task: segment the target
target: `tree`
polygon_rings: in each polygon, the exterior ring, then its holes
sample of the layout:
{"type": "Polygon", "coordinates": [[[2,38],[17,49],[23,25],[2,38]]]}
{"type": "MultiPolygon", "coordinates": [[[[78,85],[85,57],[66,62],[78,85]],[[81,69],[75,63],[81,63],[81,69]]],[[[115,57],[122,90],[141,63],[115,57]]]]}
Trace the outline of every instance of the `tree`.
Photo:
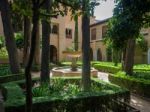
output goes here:
{"type": "MultiPolygon", "coordinates": [[[[91,77],[90,73],[91,75],[90,68],[90,26],[89,28],[90,22],[90,18],[88,17],[90,17],[88,12],[87,12],[83,14],[82,19],[82,55],[83,59],[82,63],[83,61],[82,70],[82,80],[83,90],[86,91],[90,90],[91,84],[91,80],[90,75],[91,77]]],[[[86,11],[88,10],[86,8],[88,7],[85,5],[87,5],[89,1],[84,0],[86,1],[83,2],[83,9],[81,10],[86,11]]]]}
{"type": "Polygon", "coordinates": [[[31,45],[29,57],[27,64],[25,68],[26,84],[26,92],[27,90],[26,97],[26,112],[32,112],[32,84],[31,69],[34,57],[36,45],[37,34],[39,21],[39,17],[40,13],[39,11],[40,5],[40,1],[38,0],[32,0],[32,9],[33,13],[32,20],[33,25],[31,39],[31,45]]]}
{"type": "Polygon", "coordinates": [[[74,40],[74,45],[75,51],[78,51],[79,48],[78,43],[79,45],[78,36],[78,15],[76,15],[78,14],[74,15],[75,27],[74,40]]]}
{"type": "Polygon", "coordinates": [[[91,86],[90,69],[90,51],[89,53],[90,49],[90,20],[91,12],[93,12],[93,6],[94,8],[97,4],[97,0],[72,0],[74,1],[70,0],[55,0],[58,2],[66,6],[72,7],[71,8],[71,10],[73,14],[75,14],[74,11],[79,11],[79,12],[82,17],[82,55],[83,59],[82,72],[82,85],[83,91],[89,91],[91,86]],[[93,5],[94,4],[96,5],[93,5]]]}
{"type": "Polygon", "coordinates": [[[117,5],[115,9],[114,10],[114,15],[109,24],[110,29],[109,27],[108,35],[109,39],[112,43],[114,48],[117,49],[121,49],[122,50],[126,48],[125,52],[123,53],[125,57],[124,60],[124,66],[123,66],[126,73],[131,75],[133,72],[134,59],[135,43],[136,38],[139,36],[140,32],[141,29],[146,22],[149,16],[148,12],[150,12],[150,6],[149,8],[150,2],[150,1],[146,0],[142,1],[138,0],[135,1],[131,0],[117,0],[117,5]]]}
{"type": "MultiPolygon", "coordinates": [[[[50,45],[49,47],[50,39],[50,30],[51,30],[49,21],[50,19],[49,15],[48,17],[45,17],[42,21],[42,57],[41,62],[42,60],[41,65],[41,82],[49,82],[49,73],[50,75],[49,66],[50,50],[50,45]]],[[[43,7],[46,11],[47,14],[50,14],[51,2],[51,0],[46,0],[46,2],[45,2],[43,7]]]]}
{"type": "Polygon", "coordinates": [[[0,0],[0,8],[2,19],[4,31],[6,46],[8,52],[10,67],[12,73],[15,74],[19,73],[20,71],[20,67],[17,49],[15,42],[14,36],[13,29],[11,21],[11,17],[10,14],[11,16],[10,8],[8,0],[0,0]]]}
{"type": "Polygon", "coordinates": [[[29,55],[29,51],[30,45],[31,41],[30,43],[31,37],[31,21],[29,16],[24,16],[24,46],[23,57],[23,61],[24,67],[26,65],[29,55]]]}

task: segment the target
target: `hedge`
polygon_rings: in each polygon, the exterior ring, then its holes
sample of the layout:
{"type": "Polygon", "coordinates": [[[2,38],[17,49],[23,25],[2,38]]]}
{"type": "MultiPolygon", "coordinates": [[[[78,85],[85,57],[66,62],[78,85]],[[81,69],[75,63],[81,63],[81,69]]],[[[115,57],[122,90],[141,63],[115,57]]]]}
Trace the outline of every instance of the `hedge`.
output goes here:
{"type": "MultiPolygon", "coordinates": [[[[125,89],[121,89],[120,87],[100,81],[96,79],[93,79],[92,82],[97,84],[97,88],[98,87],[101,85],[105,86],[108,90],[105,90],[97,93],[93,92],[86,92],[73,96],[61,97],[60,98],[58,94],[58,97],[45,96],[43,97],[34,97],[33,100],[33,112],[54,112],[58,111],[63,112],[79,112],[92,111],[96,112],[97,111],[101,111],[105,109],[105,111],[108,110],[112,110],[116,112],[119,111],[121,111],[122,108],[115,104],[117,103],[113,101],[117,101],[121,99],[125,101],[128,101],[130,97],[130,92],[125,89]]],[[[25,109],[25,95],[18,85],[18,82],[13,82],[11,83],[3,84],[4,88],[8,89],[7,90],[7,99],[4,104],[5,106],[5,111],[8,112],[23,112],[25,109]]],[[[74,79],[76,78],[72,79],[67,79],[65,80],[70,81],[72,82],[74,80],[80,81],[80,79],[74,79]]]]}
{"type": "Polygon", "coordinates": [[[146,80],[141,78],[136,78],[132,76],[126,75],[124,74],[126,73],[120,72],[116,73],[115,75],[109,74],[109,81],[122,87],[124,87],[128,89],[132,92],[141,96],[147,97],[150,98],[150,90],[149,92],[150,88],[150,80],[146,80]]]}
{"type": "Polygon", "coordinates": [[[93,64],[94,68],[100,71],[105,72],[111,73],[115,73],[121,70],[120,69],[118,66],[113,66],[109,65],[111,66],[99,64],[94,64],[94,66],[93,64]]]}
{"type": "Polygon", "coordinates": [[[14,81],[15,81],[19,80],[24,79],[24,74],[20,73],[21,74],[12,74],[8,75],[0,76],[0,84],[3,83],[14,81]]]}

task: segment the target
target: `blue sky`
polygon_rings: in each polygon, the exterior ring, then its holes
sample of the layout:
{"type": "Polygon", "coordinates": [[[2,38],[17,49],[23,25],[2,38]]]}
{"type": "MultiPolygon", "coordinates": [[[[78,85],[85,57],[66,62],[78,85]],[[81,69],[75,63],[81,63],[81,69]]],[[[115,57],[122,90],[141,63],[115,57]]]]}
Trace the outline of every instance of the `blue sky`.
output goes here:
{"type": "Polygon", "coordinates": [[[100,5],[96,7],[95,12],[96,19],[101,20],[111,17],[113,15],[113,11],[114,7],[115,7],[114,0],[106,0],[108,1],[101,2],[101,4],[100,5]]]}

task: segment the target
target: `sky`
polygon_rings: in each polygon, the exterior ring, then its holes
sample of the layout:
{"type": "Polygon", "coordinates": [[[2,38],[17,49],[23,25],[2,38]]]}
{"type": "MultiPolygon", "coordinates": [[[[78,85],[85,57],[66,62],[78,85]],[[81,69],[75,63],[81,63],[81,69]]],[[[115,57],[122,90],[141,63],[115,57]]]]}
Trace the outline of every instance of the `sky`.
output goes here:
{"type": "Polygon", "coordinates": [[[113,14],[113,10],[115,6],[114,1],[115,0],[109,0],[101,2],[101,4],[100,5],[96,7],[95,11],[95,15],[97,20],[101,20],[111,17],[113,14]]]}

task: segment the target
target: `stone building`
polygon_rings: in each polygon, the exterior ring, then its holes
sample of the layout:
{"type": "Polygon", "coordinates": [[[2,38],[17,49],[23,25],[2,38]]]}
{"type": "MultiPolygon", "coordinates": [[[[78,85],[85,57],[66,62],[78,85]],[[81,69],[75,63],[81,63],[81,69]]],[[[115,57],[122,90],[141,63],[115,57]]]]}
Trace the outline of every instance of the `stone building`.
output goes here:
{"type": "MultiPolygon", "coordinates": [[[[109,61],[111,57],[108,56],[106,52],[107,52],[106,47],[103,41],[105,33],[106,33],[107,29],[107,23],[109,20],[109,18],[101,21],[97,21],[96,23],[90,25],[91,35],[91,60],[108,61],[109,61]]],[[[141,30],[141,34],[144,36],[144,40],[145,39],[147,43],[144,44],[147,44],[148,49],[147,51],[143,51],[139,46],[136,46],[135,55],[134,60],[135,58],[135,63],[143,63],[147,64],[146,63],[150,64],[150,28],[144,28],[141,30]]]]}
{"type": "MultiPolygon", "coordinates": [[[[74,35],[75,29],[75,23],[73,19],[71,19],[71,12],[67,12],[69,13],[65,16],[61,16],[60,14],[57,18],[52,18],[51,21],[51,26],[52,30],[50,36],[50,40],[49,44],[51,49],[50,52],[50,59],[52,62],[61,61],[65,60],[66,58],[63,54],[62,52],[66,50],[68,48],[73,46],[74,44],[74,37],[75,33],[74,35]]],[[[79,43],[79,49],[81,52],[82,35],[82,21],[80,16],[78,19],[78,27],[79,33],[78,31],[79,43]]],[[[0,17],[0,36],[1,36],[5,35],[3,33],[3,27],[1,19],[1,15],[0,17]]],[[[91,23],[95,22],[95,18],[93,17],[91,17],[91,23]]],[[[42,36],[41,31],[40,29],[39,35],[40,33],[40,37],[42,36]]],[[[41,26],[40,24],[40,28],[41,30],[41,26]]],[[[39,58],[40,60],[40,57],[39,58]]]]}

